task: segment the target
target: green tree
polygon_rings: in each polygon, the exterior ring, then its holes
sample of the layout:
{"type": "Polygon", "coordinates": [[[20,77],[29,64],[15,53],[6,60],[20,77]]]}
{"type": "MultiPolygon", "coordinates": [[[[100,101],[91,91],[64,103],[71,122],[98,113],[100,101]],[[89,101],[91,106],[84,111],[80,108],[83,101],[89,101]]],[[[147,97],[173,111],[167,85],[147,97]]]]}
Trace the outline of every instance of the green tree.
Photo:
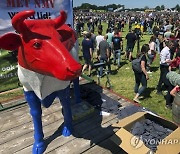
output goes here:
{"type": "Polygon", "coordinates": [[[145,11],[146,10],[150,8],[147,6],[144,7],[145,11]]]}
{"type": "Polygon", "coordinates": [[[97,6],[95,5],[91,5],[91,9],[96,10],[97,10],[97,6]]]}
{"type": "Polygon", "coordinates": [[[165,10],[165,6],[163,5],[162,4],[160,8],[162,9],[160,10],[165,10]]]}
{"type": "Polygon", "coordinates": [[[113,8],[113,10],[117,9],[119,7],[115,4],[111,4],[106,6],[109,8],[113,8]]]}
{"type": "Polygon", "coordinates": [[[179,13],[180,11],[180,7],[178,3],[175,7],[175,8],[179,13]]]}
{"type": "Polygon", "coordinates": [[[161,11],[161,7],[160,6],[156,6],[155,9],[157,11],[161,11]]]}
{"type": "Polygon", "coordinates": [[[91,4],[87,3],[83,3],[80,8],[83,9],[91,9],[91,4]]]}

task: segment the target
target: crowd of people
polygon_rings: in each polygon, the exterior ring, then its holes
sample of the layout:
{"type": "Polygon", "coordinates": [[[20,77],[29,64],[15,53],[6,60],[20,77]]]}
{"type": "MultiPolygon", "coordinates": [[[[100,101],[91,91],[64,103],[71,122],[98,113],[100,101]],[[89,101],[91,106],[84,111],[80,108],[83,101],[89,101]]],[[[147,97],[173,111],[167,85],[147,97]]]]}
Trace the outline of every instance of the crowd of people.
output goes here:
{"type": "MultiPolygon", "coordinates": [[[[167,108],[171,108],[174,96],[170,92],[175,88],[171,84],[166,77],[166,74],[176,68],[179,68],[180,64],[180,18],[179,14],[173,13],[138,13],[134,13],[102,13],[96,14],[92,13],[88,13],[83,16],[79,13],[75,13],[75,17],[74,26],[77,32],[78,36],[83,36],[83,40],[79,43],[82,47],[82,50],[84,61],[82,72],[84,73],[88,67],[88,76],[91,76],[91,72],[94,63],[98,62],[106,64],[110,75],[112,72],[111,65],[115,65],[118,71],[121,67],[122,57],[122,53],[125,52],[124,58],[130,62],[136,58],[140,58],[140,61],[142,72],[134,72],[135,80],[135,85],[134,89],[135,95],[133,99],[135,102],[140,103],[139,97],[142,95],[147,87],[147,81],[149,78],[148,74],[153,72],[151,66],[158,53],[160,56],[159,68],[160,68],[159,82],[157,84],[157,94],[161,96],[164,86],[167,93],[165,97],[166,103],[167,108]],[[150,39],[140,48],[140,42],[144,35],[149,35],[150,39]],[[128,32],[123,39],[122,35],[124,32],[124,28],[127,24],[128,28],[128,32]],[[108,27],[107,29],[103,29],[103,22],[107,23],[108,27]],[[137,53],[133,55],[135,44],[137,44],[137,53]],[[85,29],[85,24],[87,24],[87,29],[85,29]],[[97,34],[95,34],[95,30],[97,30],[97,34]],[[104,31],[105,35],[102,35],[104,31]],[[127,43],[123,43],[124,40],[127,43]],[[123,44],[126,44],[124,48],[123,44]]],[[[103,66],[101,66],[98,76],[103,77],[103,66]]]]}

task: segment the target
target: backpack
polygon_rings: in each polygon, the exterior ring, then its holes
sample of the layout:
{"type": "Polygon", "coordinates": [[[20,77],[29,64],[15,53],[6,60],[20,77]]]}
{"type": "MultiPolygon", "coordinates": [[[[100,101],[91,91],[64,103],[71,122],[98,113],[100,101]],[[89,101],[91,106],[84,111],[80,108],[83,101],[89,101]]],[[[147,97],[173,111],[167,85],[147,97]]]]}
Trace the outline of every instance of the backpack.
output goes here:
{"type": "Polygon", "coordinates": [[[142,72],[141,65],[141,59],[143,55],[140,56],[140,57],[133,60],[132,63],[132,67],[133,71],[137,73],[141,73],[142,72]]]}

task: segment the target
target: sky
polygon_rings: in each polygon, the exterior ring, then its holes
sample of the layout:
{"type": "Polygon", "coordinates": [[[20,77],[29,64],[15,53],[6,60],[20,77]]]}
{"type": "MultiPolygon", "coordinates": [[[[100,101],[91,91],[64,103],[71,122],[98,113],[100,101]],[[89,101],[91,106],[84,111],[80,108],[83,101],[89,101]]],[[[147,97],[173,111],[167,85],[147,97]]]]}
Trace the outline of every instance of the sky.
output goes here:
{"type": "Polygon", "coordinates": [[[93,5],[102,6],[110,4],[120,4],[125,6],[125,8],[145,8],[143,7],[148,6],[150,8],[156,8],[154,7],[163,5],[167,8],[171,8],[177,6],[175,5],[180,4],[180,0],[73,0],[73,5],[74,7],[81,6],[82,3],[88,3],[93,5]]]}

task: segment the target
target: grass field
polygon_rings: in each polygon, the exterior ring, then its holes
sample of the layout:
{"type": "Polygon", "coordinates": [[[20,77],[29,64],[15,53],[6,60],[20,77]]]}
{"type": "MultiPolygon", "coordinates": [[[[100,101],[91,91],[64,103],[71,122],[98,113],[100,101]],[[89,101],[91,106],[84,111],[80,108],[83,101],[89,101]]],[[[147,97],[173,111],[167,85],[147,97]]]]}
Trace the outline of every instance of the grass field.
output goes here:
{"type": "MultiPolygon", "coordinates": [[[[172,115],[171,110],[165,108],[165,100],[163,96],[160,96],[156,94],[156,87],[158,82],[159,76],[159,57],[158,55],[152,66],[153,72],[154,73],[150,74],[150,78],[148,81],[148,87],[145,92],[144,97],[141,101],[141,105],[149,109],[170,120],[172,120],[172,115]]],[[[122,58],[122,62],[121,63],[122,67],[118,70],[117,71],[116,66],[112,65],[113,74],[109,75],[112,86],[112,90],[121,95],[124,96],[129,99],[132,100],[134,96],[134,90],[133,92],[134,84],[134,76],[133,72],[131,68],[131,64],[128,60],[124,60],[124,54],[120,57],[122,58]]],[[[18,80],[17,76],[13,76],[15,77],[4,79],[0,79],[0,92],[19,87],[18,86],[18,80]]],[[[12,65],[16,65],[17,63],[10,58],[11,55],[6,51],[2,51],[0,57],[0,64],[1,68],[0,73],[3,74],[2,68],[5,67],[12,65]]],[[[4,100],[6,100],[11,97],[15,97],[18,95],[22,95],[22,90],[18,90],[20,91],[13,92],[9,94],[1,95],[0,96],[0,103],[4,100]]],[[[150,36],[151,35],[144,35],[140,43],[141,47],[144,43],[148,43],[150,36]]],[[[81,47],[79,53],[80,57],[80,61],[83,65],[84,64],[84,60],[83,62],[81,47]]],[[[104,77],[102,78],[101,79],[101,85],[105,87],[106,78],[104,77]]],[[[123,33],[122,31],[123,38],[126,35],[128,30],[126,25],[123,33]]],[[[105,34],[105,30],[107,29],[107,24],[103,22],[103,30],[104,28],[103,34],[105,34]]],[[[79,44],[81,44],[83,38],[81,36],[79,39],[79,44]]],[[[133,54],[135,57],[137,48],[136,45],[133,54]]],[[[96,81],[97,81],[97,79],[96,75],[95,75],[91,77],[96,81]]],[[[15,68],[14,70],[11,70],[7,73],[15,73],[15,68]]],[[[124,50],[126,46],[126,43],[124,40],[124,50]]],[[[95,34],[97,34],[97,30],[96,28],[95,34]]]]}

